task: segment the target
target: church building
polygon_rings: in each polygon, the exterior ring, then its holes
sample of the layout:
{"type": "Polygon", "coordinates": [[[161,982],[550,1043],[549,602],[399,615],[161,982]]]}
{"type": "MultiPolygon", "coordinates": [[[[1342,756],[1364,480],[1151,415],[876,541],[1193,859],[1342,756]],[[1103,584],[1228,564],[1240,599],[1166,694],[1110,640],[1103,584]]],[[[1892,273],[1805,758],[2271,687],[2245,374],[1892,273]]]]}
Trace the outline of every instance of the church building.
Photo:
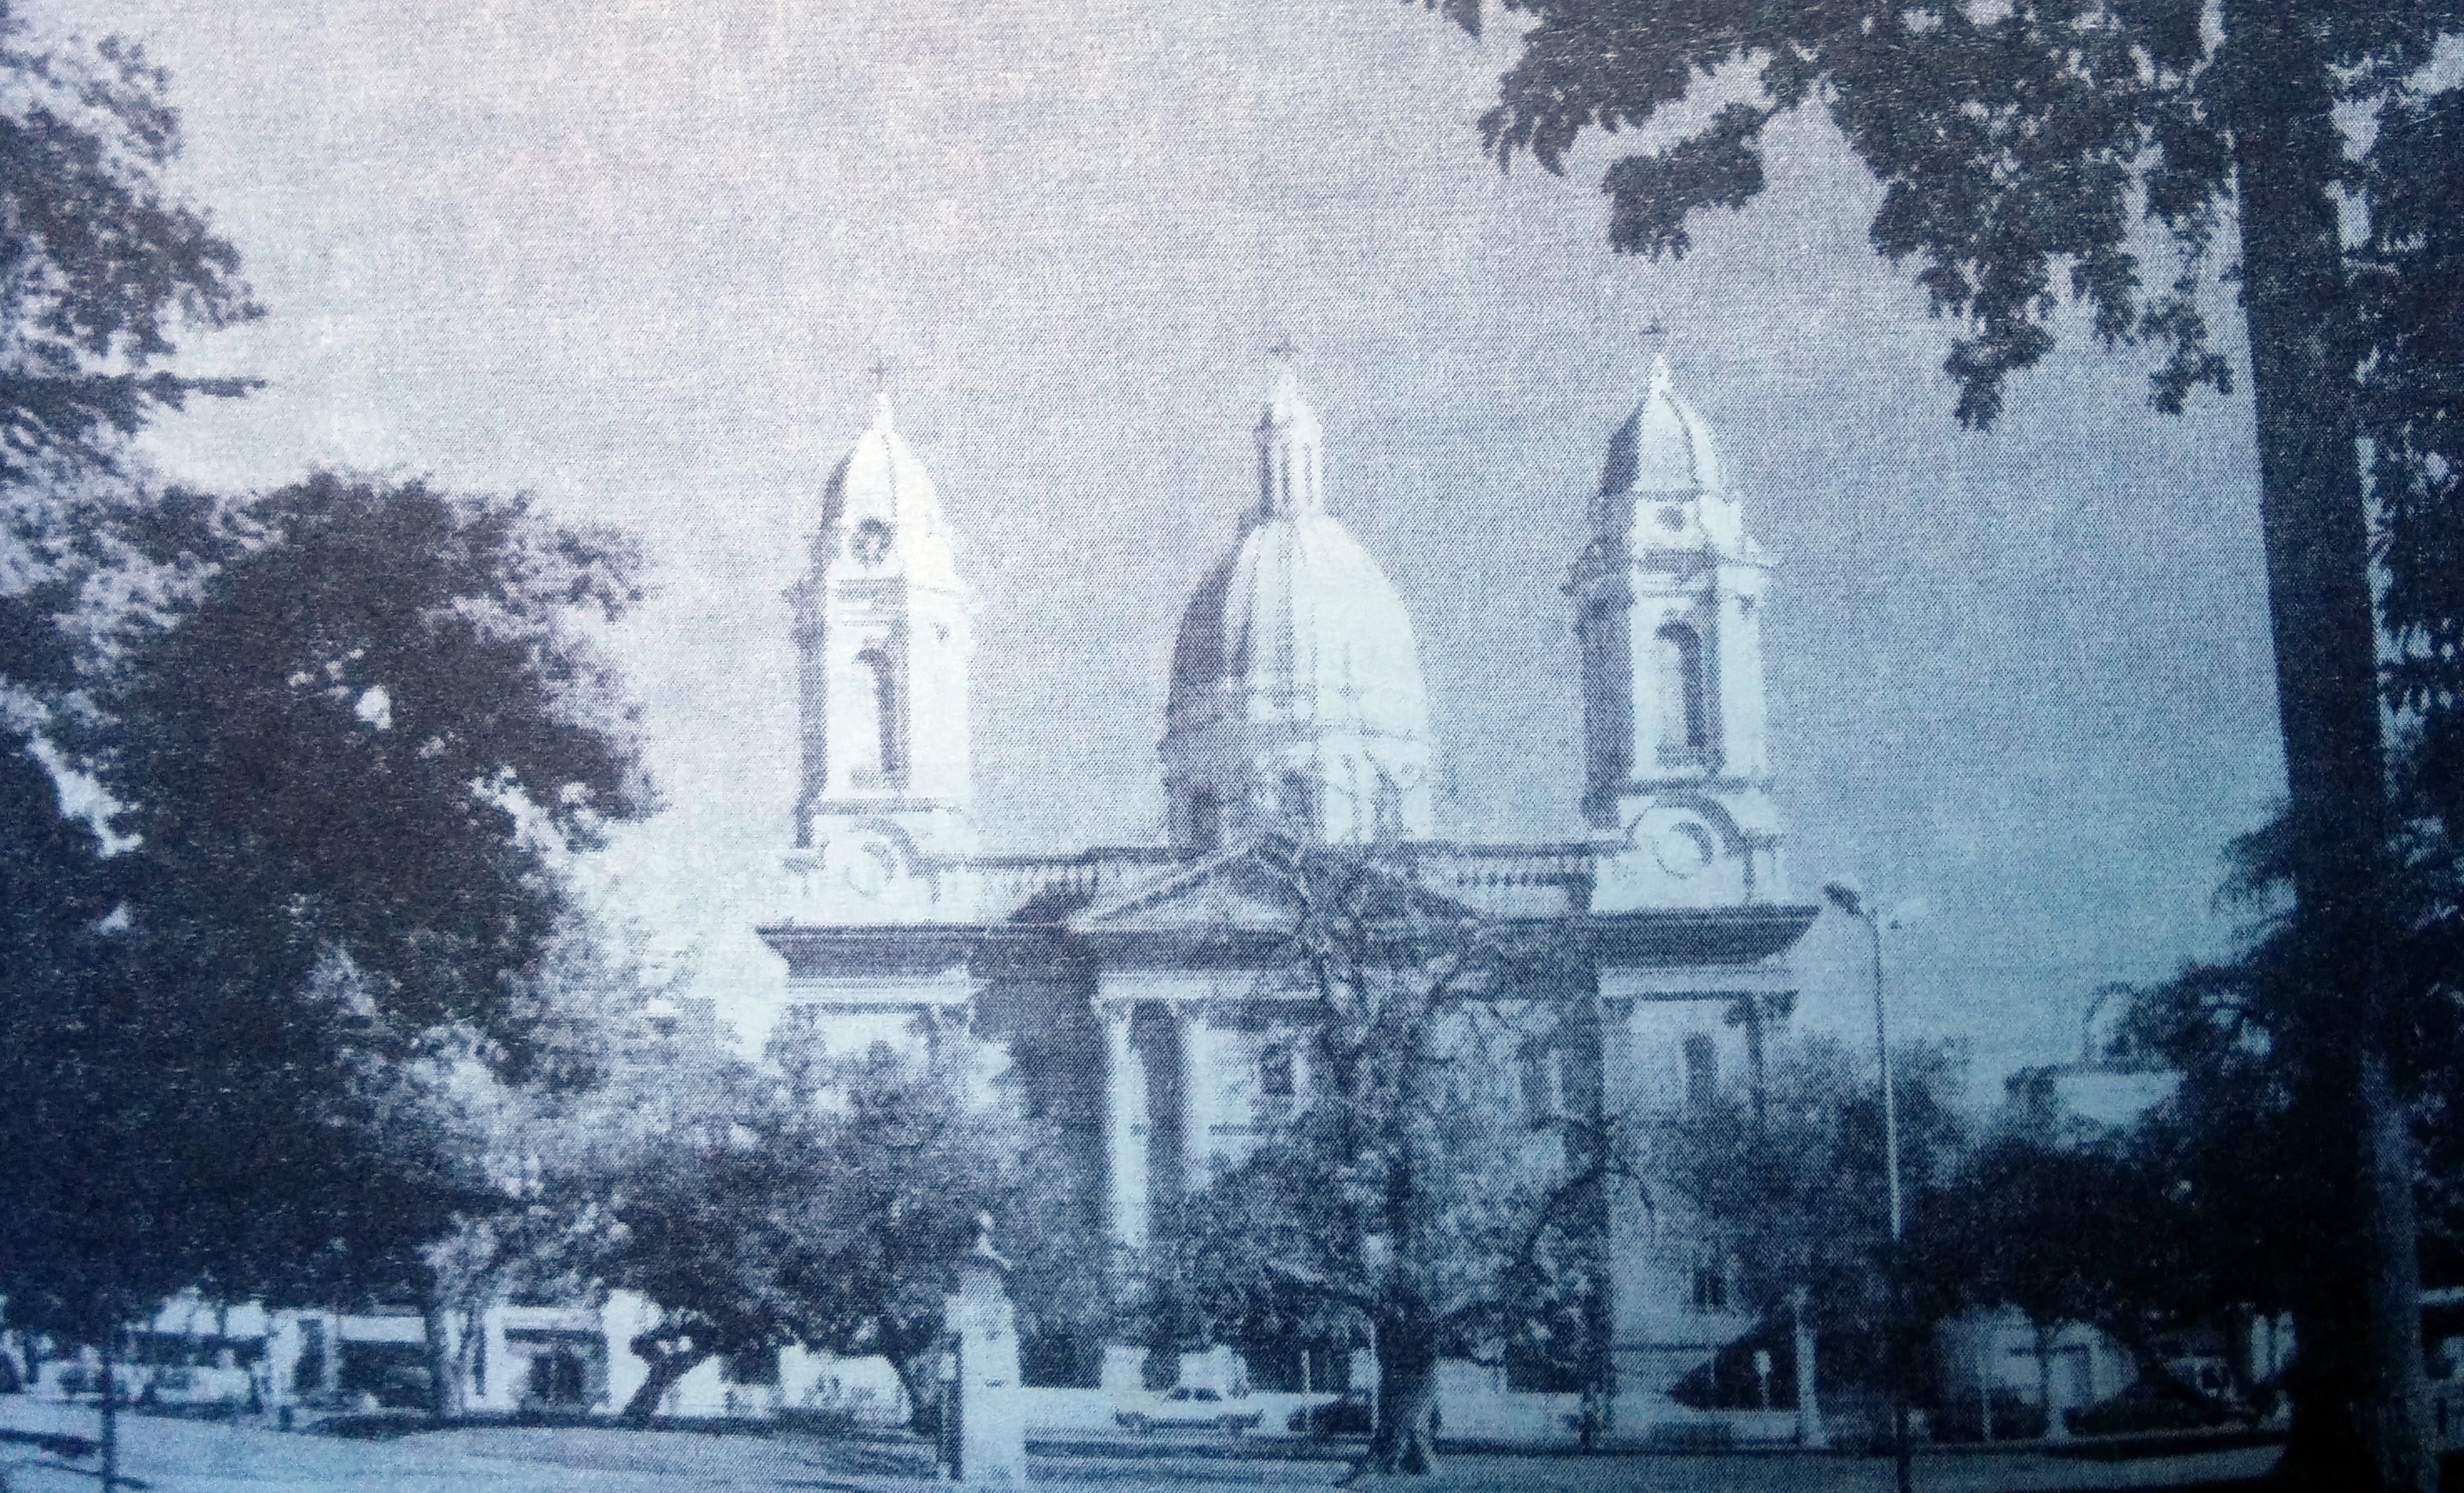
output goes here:
{"type": "MultiPolygon", "coordinates": [[[[1264,1117],[1307,1095],[1306,1044],[1258,989],[1295,911],[1252,858],[1263,838],[1376,847],[1422,889],[1500,921],[1546,927],[1568,941],[1610,1022],[1594,1061],[1606,1106],[1629,1112],[1701,1103],[1723,1082],[1748,1082],[1794,996],[1787,956],[1817,911],[1790,893],[1771,786],[1759,627],[1771,562],[1751,538],[1706,426],[1657,362],[1640,401],[1609,439],[1581,552],[1567,559],[1583,715],[1582,839],[1497,845],[1448,839],[1433,792],[1442,722],[1432,722],[1414,626],[1384,569],[1343,524],[1319,422],[1287,364],[1276,376],[1256,427],[1256,490],[1192,498],[1238,515],[1238,538],[1197,584],[1179,620],[1158,754],[1169,816],[1158,843],[1025,856],[979,853],[970,771],[970,604],[949,521],[929,473],[895,429],[887,398],[824,487],[805,576],[792,590],[803,757],[784,898],[762,937],[788,964],[790,1003],[845,1050],[955,1021],[1006,1045],[1014,1069],[1104,1182],[1089,1242],[1144,1248],[1214,1158],[1238,1155],[1264,1117]]],[[[1749,1329],[1725,1245],[1667,1208],[1615,1210],[1614,1352],[1623,1394],[1657,1395],[1749,1329]]],[[[1545,1105],[1555,1084],[1525,1085],[1545,1105]]]]}

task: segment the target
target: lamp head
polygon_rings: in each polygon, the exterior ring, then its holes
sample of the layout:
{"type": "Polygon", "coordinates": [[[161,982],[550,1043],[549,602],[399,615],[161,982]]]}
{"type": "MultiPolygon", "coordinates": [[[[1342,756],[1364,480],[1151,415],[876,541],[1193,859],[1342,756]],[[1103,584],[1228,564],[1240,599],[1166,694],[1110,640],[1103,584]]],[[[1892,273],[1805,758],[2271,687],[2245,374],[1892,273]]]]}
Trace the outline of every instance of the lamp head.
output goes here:
{"type": "Polygon", "coordinates": [[[1860,918],[1865,917],[1865,907],[1860,893],[1855,886],[1843,881],[1832,881],[1823,887],[1824,895],[1836,906],[1852,917],[1860,918]]]}

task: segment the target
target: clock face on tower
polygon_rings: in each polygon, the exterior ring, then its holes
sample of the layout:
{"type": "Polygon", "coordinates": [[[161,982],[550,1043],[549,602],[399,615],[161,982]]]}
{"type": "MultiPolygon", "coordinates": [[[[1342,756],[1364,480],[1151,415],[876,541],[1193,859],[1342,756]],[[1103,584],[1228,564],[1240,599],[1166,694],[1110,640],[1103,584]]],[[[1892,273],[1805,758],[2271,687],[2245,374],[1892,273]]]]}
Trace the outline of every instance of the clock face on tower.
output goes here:
{"type": "Polygon", "coordinates": [[[858,561],[868,566],[879,565],[885,559],[893,537],[891,527],[877,518],[867,518],[857,526],[852,537],[851,549],[858,561]]]}

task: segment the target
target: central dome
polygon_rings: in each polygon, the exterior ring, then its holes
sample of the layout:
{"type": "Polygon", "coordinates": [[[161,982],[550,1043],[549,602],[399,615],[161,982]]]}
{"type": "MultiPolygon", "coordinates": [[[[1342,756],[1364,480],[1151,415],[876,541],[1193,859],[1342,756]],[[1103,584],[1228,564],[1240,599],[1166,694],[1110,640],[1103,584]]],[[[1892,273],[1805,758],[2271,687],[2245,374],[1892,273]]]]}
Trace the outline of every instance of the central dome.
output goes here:
{"type": "Polygon", "coordinates": [[[1342,844],[1429,834],[1429,714],[1413,627],[1397,593],[1375,560],[1324,506],[1322,435],[1289,368],[1283,370],[1259,426],[1260,497],[1231,553],[1208,573],[1183,614],[1175,649],[1163,746],[1176,845],[1211,849],[1222,835],[1271,829],[1342,844]]]}
{"type": "Polygon", "coordinates": [[[1385,735],[1426,736],[1427,707],[1411,623],[1389,579],[1353,537],[1329,514],[1315,511],[1252,520],[1235,548],[1201,583],[1183,616],[1175,651],[1168,713],[1174,734],[1198,728],[1219,715],[1348,727],[1385,735]]]}

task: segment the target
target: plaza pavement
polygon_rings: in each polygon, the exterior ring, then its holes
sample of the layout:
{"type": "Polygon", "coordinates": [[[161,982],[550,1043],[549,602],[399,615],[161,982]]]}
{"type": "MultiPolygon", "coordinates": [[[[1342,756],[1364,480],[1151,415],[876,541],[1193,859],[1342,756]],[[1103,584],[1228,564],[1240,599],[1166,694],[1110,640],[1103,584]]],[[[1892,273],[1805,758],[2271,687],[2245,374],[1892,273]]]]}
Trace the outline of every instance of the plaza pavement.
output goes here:
{"type": "MultiPolygon", "coordinates": [[[[263,1493],[318,1490],[367,1493],[698,1493],[726,1489],[812,1489],[849,1493],[918,1493],[932,1486],[929,1457],[919,1445],[900,1440],[624,1430],[611,1427],[471,1427],[359,1438],[130,1415],[121,1418],[122,1472],[160,1493],[263,1493]]],[[[1453,1456],[1414,1493],[1470,1493],[1490,1488],[1566,1493],[1887,1493],[1892,1470],[1886,1459],[1783,1454],[1661,1455],[1617,1456],[1453,1456]]],[[[1037,1486],[1062,1493],[1130,1493],[1144,1487],[1187,1487],[1233,1492],[1331,1489],[1347,1469],[1341,1460],[1225,1454],[1221,1444],[1146,1442],[1031,1458],[1037,1486]]],[[[2272,1464],[2273,1447],[2109,1461],[2022,1453],[1927,1455],[1918,1461],[1921,1493],[2049,1493],[2053,1490],[2193,1485],[2255,1477],[2272,1464]]],[[[26,1444],[0,1444],[9,1493],[93,1492],[92,1461],[71,1469],[26,1444]]],[[[0,1429],[95,1436],[92,1407],[46,1404],[11,1395],[0,1399],[0,1429]]]]}

